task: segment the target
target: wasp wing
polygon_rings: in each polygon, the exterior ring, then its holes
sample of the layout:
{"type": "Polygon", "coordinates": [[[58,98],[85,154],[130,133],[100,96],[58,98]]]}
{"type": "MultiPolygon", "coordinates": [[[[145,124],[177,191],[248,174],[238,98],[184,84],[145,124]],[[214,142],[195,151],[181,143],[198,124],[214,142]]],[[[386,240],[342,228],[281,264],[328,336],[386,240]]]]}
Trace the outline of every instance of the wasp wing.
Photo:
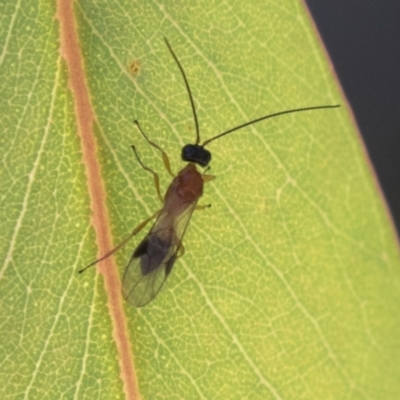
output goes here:
{"type": "Polygon", "coordinates": [[[150,231],[134,251],[124,274],[122,288],[123,296],[128,302],[137,307],[141,307],[147,304],[155,298],[172,269],[175,262],[178,257],[178,252],[181,247],[181,243],[192,214],[196,205],[196,201],[187,207],[179,216],[171,215],[173,214],[162,209],[159,216],[150,231]]]}

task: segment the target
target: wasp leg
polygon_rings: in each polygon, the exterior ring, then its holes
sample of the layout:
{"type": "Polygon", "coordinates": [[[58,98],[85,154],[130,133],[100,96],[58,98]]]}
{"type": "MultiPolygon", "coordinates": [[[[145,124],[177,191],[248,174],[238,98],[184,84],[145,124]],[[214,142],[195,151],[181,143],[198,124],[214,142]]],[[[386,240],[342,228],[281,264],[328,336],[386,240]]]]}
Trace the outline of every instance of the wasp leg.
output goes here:
{"type": "Polygon", "coordinates": [[[195,210],[203,210],[207,208],[210,208],[211,206],[211,204],[206,204],[208,205],[196,205],[195,210]]]}
{"type": "Polygon", "coordinates": [[[182,243],[182,241],[179,245],[179,247],[176,254],[177,258],[178,258],[182,257],[185,253],[185,249],[182,243]]]}
{"type": "Polygon", "coordinates": [[[202,177],[204,183],[205,183],[209,182],[215,179],[215,177],[216,176],[212,175],[203,174],[202,177]]]}
{"type": "Polygon", "coordinates": [[[149,222],[155,218],[157,217],[160,212],[160,210],[154,214],[141,223],[132,231],[130,235],[121,242],[115,247],[100,258],[96,260],[82,269],[77,272],[81,273],[83,272],[87,269],[95,265],[99,262],[109,257],[125,245],[129,240],[143,229],[147,224],[149,222]]]}
{"type": "Polygon", "coordinates": [[[131,146],[139,163],[143,169],[153,174],[154,182],[157,193],[158,196],[161,202],[164,203],[164,200],[161,194],[160,187],[160,180],[158,175],[155,171],[148,167],[143,164],[139,157],[136,149],[134,145],[131,146]]]}
{"type": "Polygon", "coordinates": [[[134,122],[137,126],[139,130],[148,143],[153,147],[160,151],[162,155],[164,165],[167,170],[172,177],[176,177],[175,176],[172,171],[170,166],[170,162],[168,156],[162,148],[160,147],[155,143],[149,139],[141,128],[138,121],[136,119],[134,122]]]}

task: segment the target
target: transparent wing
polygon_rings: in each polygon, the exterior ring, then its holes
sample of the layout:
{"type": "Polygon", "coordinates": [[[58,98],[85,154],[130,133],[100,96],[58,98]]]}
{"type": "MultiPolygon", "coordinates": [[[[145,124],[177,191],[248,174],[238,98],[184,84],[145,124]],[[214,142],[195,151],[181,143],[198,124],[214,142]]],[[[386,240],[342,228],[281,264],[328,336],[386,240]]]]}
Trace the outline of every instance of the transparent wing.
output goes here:
{"type": "Polygon", "coordinates": [[[137,307],[141,307],[147,304],[155,298],[170,273],[175,262],[178,257],[178,252],[181,246],[181,242],[195,207],[197,203],[193,203],[181,214],[177,217],[162,211],[150,231],[134,251],[125,271],[123,279],[122,288],[123,296],[128,302],[137,307]]]}

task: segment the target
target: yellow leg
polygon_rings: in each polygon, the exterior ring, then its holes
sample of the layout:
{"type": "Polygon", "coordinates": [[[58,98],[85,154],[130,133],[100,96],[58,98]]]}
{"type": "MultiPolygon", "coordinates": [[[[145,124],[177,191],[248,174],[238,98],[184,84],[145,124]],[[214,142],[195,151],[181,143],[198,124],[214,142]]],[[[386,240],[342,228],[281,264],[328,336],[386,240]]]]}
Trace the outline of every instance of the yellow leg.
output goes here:
{"type": "Polygon", "coordinates": [[[179,245],[179,247],[177,251],[177,258],[179,258],[183,256],[185,252],[185,249],[182,243],[182,241],[179,245]]]}
{"type": "Polygon", "coordinates": [[[164,203],[164,200],[161,194],[160,187],[160,182],[158,174],[155,171],[148,167],[143,164],[139,157],[135,147],[133,144],[132,146],[131,146],[139,163],[143,169],[153,174],[154,182],[157,193],[158,196],[161,202],[164,203]]]}
{"type": "Polygon", "coordinates": [[[138,225],[127,238],[126,238],[115,247],[100,258],[96,260],[82,269],[77,272],[81,273],[83,272],[87,269],[95,265],[99,262],[109,257],[121,248],[134,236],[138,233],[146,226],[148,222],[152,220],[158,216],[161,210],[159,210],[154,214],[138,225]]]}
{"type": "Polygon", "coordinates": [[[162,155],[164,165],[167,170],[172,177],[176,177],[175,176],[172,172],[168,156],[165,152],[165,151],[161,149],[158,145],[149,139],[141,128],[138,121],[136,119],[134,122],[137,126],[139,130],[148,143],[153,147],[160,151],[162,155]]]}
{"type": "Polygon", "coordinates": [[[196,205],[195,210],[203,210],[207,208],[210,208],[211,206],[211,204],[206,204],[208,205],[196,205]]]}
{"type": "Polygon", "coordinates": [[[209,175],[203,174],[202,177],[204,183],[207,183],[215,179],[215,176],[213,175],[209,175]]]}

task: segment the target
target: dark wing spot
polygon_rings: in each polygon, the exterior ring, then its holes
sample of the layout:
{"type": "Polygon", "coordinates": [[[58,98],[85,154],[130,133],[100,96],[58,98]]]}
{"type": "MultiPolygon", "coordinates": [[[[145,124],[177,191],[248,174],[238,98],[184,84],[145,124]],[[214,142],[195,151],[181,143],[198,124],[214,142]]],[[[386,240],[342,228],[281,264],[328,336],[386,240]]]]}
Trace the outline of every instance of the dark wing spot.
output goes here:
{"type": "Polygon", "coordinates": [[[175,262],[177,258],[178,257],[174,254],[167,262],[165,268],[165,276],[168,277],[169,273],[170,273],[175,262]]]}
{"type": "MultiPolygon", "coordinates": [[[[141,272],[144,276],[153,272],[159,267],[160,267],[165,258],[168,254],[171,248],[171,241],[164,241],[155,235],[149,237],[144,239],[136,249],[133,254],[132,258],[136,258],[140,257],[140,262],[141,272]]],[[[168,266],[171,261],[172,260],[168,260],[167,267],[168,269],[168,266]]]]}
{"type": "Polygon", "coordinates": [[[148,237],[145,237],[142,241],[137,247],[132,255],[131,259],[135,259],[147,253],[148,244],[149,240],[148,237]]]}

